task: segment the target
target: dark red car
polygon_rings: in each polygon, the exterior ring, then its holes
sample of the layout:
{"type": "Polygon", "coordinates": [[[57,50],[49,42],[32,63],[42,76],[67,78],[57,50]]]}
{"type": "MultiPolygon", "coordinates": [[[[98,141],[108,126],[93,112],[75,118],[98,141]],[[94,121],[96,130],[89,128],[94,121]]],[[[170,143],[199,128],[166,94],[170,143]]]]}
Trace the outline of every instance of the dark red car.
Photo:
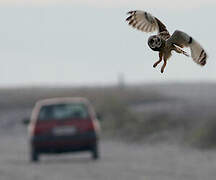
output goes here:
{"type": "Polygon", "coordinates": [[[52,99],[47,99],[38,101],[33,109],[29,126],[30,142],[30,155],[31,161],[38,161],[41,154],[52,153],[63,153],[68,152],[87,151],[91,152],[92,158],[95,159],[99,158],[99,153],[98,148],[100,127],[94,110],[92,106],[87,99],[83,98],[54,98],[52,99]]]}

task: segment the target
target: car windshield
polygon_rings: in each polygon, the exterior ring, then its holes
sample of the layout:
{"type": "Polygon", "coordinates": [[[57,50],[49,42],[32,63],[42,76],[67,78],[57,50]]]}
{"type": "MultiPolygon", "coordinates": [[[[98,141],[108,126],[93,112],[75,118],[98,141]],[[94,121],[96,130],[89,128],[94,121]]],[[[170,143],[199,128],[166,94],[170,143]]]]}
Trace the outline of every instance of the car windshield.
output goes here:
{"type": "Polygon", "coordinates": [[[39,120],[57,119],[59,120],[63,119],[74,118],[84,119],[88,117],[88,113],[86,105],[82,104],[56,104],[54,105],[48,105],[44,106],[40,109],[39,116],[39,120]]]}

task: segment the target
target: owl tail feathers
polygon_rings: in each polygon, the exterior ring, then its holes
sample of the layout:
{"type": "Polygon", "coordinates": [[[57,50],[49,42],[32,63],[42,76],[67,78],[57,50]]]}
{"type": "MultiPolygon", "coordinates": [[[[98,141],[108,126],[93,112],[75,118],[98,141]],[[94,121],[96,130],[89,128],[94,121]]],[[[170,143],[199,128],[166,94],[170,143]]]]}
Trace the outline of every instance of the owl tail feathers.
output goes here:
{"type": "Polygon", "coordinates": [[[190,41],[189,45],[191,52],[191,56],[194,61],[195,62],[200,65],[203,66],[206,64],[207,54],[200,44],[198,42],[191,38],[190,41]]]}

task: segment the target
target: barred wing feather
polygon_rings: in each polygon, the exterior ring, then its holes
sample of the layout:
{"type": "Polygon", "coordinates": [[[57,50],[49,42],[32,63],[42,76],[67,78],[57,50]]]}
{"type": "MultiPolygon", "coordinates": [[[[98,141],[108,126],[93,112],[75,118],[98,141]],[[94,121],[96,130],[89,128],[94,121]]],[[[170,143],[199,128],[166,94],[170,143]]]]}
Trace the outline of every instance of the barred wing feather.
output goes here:
{"type": "Polygon", "coordinates": [[[189,47],[191,52],[191,56],[194,61],[195,62],[200,65],[203,66],[206,64],[207,57],[207,53],[206,52],[199,43],[190,36],[182,31],[176,30],[171,37],[167,40],[167,44],[169,45],[174,44],[180,47],[189,47]]]}
{"type": "Polygon", "coordinates": [[[128,20],[128,24],[133,27],[141,31],[146,32],[151,32],[158,31],[158,33],[165,31],[167,31],[166,26],[157,18],[153,16],[149,13],[144,11],[131,11],[127,13],[130,14],[126,20],[127,22],[128,20]]]}

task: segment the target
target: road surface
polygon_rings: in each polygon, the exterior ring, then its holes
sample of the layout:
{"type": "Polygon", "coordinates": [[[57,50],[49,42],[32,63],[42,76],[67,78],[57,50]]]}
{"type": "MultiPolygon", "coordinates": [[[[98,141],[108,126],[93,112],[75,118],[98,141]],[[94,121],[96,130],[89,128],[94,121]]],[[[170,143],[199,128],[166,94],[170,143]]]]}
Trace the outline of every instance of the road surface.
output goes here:
{"type": "Polygon", "coordinates": [[[207,151],[203,152],[196,150],[188,149],[174,145],[159,144],[155,145],[142,145],[128,144],[112,140],[101,140],[101,159],[97,161],[91,160],[89,153],[75,154],[42,156],[40,162],[35,164],[29,162],[27,137],[25,129],[23,127],[23,131],[18,133],[14,132],[1,134],[0,139],[0,179],[3,180],[80,180],[189,180],[215,180],[216,176],[216,152],[212,151],[207,151]]]}

